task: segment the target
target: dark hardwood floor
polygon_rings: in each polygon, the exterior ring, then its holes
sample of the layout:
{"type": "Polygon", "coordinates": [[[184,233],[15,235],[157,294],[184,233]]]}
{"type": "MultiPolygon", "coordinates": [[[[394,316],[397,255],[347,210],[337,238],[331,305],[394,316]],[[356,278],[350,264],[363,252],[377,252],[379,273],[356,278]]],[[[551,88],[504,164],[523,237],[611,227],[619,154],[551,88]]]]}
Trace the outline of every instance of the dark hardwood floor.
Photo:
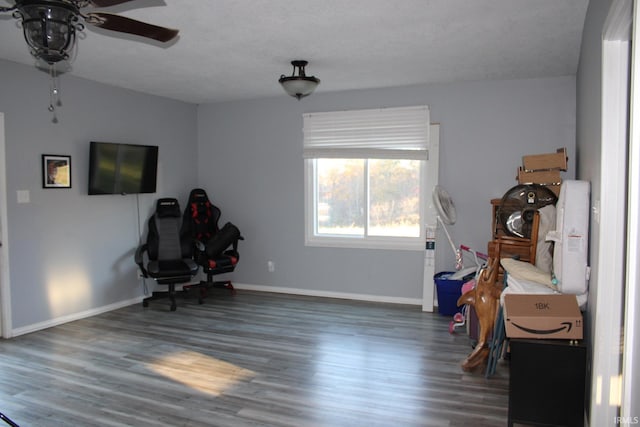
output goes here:
{"type": "Polygon", "coordinates": [[[448,334],[449,317],[421,312],[420,307],[241,291],[234,296],[216,291],[200,306],[195,297],[178,300],[178,311],[169,313],[167,301],[153,301],[148,308],[136,305],[0,342],[0,410],[22,426],[285,426],[289,427],[340,426],[506,426],[508,399],[508,364],[501,360],[495,376],[486,380],[483,372],[463,373],[459,364],[471,350],[469,338],[462,332],[448,334]]]}

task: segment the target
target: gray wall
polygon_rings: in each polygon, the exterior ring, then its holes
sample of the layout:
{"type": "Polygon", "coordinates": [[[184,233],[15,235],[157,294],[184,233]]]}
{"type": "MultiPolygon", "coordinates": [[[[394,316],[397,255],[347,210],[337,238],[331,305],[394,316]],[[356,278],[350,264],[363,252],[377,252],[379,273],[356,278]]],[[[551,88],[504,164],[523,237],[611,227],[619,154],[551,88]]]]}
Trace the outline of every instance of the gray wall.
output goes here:
{"type": "MultiPolygon", "coordinates": [[[[189,189],[201,185],[223,210],[223,221],[231,220],[240,227],[247,240],[241,243],[241,266],[233,275],[236,283],[331,294],[344,293],[419,300],[422,296],[422,252],[313,248],[304,246],[303,205],[302,116],[303,112],[424,104],[431,105],[432,121],[441,123],[440,181],[454,197],[458,208],[458,223],[450,228],[454,240],[485,250],[490,234],[490,198],[500,197],[512,184],[522,155],[553,151],[559,147],[568,147],[571,167],[565,178],[573,177],[575,144],[575,77],[506,81],[473,82],[324,94],[320,92],[300,102],[288,97],[196,106],[111,87],[64,75],[61,80],[63,106],[59,111],[60,123],[53,125],[48,110],[48,76],[32,67],[0,61],[0,110],[5,114],[8,217],[10,256],[12,320],[14,329],[28,329],[135,300],[142,295],[142,284],[136,277],[132,256],[140,231],[157,197],[176,196],[184,206],[189,189]],[[94,140],[160,145],[159,192],[151,196],[87,196],[88,142],[94,140]],[[73,189],[41,189],[40,155],[45,154],[71,154],[73,189]],[[30,190],[31,203],[17,204],[16,190],[30,190]],[[276,262],[276,272],[267,274],[266,260],[276,262]]],[[[452,269],[454,258],[441,237],[436,270],[452,269]]]]}
{"type": "MultiPolygon", "coordinates": [[[[423,252],[417,251],[396,251],[317,248],[304,246],[302,130],[302,114],[306,112],[426,104],[430,105],[432,122],[441,122],[440,161],[440,182],[454,198],[458,213],[458,222],[449,228],[455,242],[470,245],[484,252],[490,236],[491,212],[490,199],[500,197],[515,183],[516,171],[523,155],[550,152],[562,147],[568,148],[570,167],[564,179],[575,177],[575,77],[541,79],[471,82],[333,93],[317,93],[300,101],[284,96],[271,99],[202,105],[198,109],[198,180],[223,212],[223,221],[232,221],[240,227],[247,241],[241,243],[241,264],[234,274],[235,282],[256,286],[319,291],[332,294],[347,293],[380,297],[422,299],[423,252]],[[275,272],[267,273],[267,260],[275,261],[275,272]]],[[[454,264],[453,252],[441,237],[435,271],[451,270],[454,264]]]]}
{"type": "MultiPolygon", "coordinates": [[[[581,46],[580,61],[577,76],[577,166],[577,178],[591,182],[591,201],[601,199],[602,190],[600,186],[601,178],[602,92],[602,35],[604,24],[611,2],[607,1],[591,1],[586,16],[581,46]]],[[[589,287],[589,299],[585,316],[585,329],[588,334],[586,338],[590,344],[589,360],[593,359],[593,344],[596,339],[594,335],[595,329],[597,303],[596,298],[598,286],[598,250],[600,238],[598,224],[591,218],[590,228],[589,261],[591,272],[589,287]]],[[[589,371],[587,376],[588,386],[591,389],[591,363],[588,363],[589,371]]],[[[587,397],[592,394],[588,390],[587,397]]]]}
{"type": "Polygon", "coordinates": [[[48,109],[48,75],[33,68],[0,60],[0,111],[5,114],[7,192],[12,318],[13,327],[18,329],[48,322],[131,300],[142,296],[142,284],[136,277],[133,252],[139,241],[139,224],[143,227],[156,199],[165,196],[176,197],[184,204],[189,189],[196,184],[196,106],[98,84],[68,75],[62,75],[60,85],[63,105],[59,110],[59,124],[52,124],[48,109]],[[160,165],[158,193],[139,196],[139,207],[136,196],[87,196],[89,144],[90,140],[159,145],[160,165]],[[72,155],[72,189],[41,189],[41,154],[72,155]],[[27,204],[17,204],[16,190],[29,190],[31,201],[27,204]]]}

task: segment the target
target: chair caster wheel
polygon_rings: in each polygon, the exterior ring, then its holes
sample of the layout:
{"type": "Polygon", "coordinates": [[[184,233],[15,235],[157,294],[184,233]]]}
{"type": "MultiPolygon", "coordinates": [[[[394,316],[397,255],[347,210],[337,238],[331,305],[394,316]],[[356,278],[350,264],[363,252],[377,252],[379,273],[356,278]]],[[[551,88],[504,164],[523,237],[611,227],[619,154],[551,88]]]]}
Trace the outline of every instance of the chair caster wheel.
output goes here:
{"type": "Polygon", "coordinates": [[[461,323],[464,319],[464,317],[462,313],[458,312],[453,317],[454,321],[457,323],[461,323]]]}
{"type": "Polygon", "coordinates": [[[449,332],[450,334],[454,334],[455,328],[454,322],[452,321],[450,321],[449,326],[449,332]]]}

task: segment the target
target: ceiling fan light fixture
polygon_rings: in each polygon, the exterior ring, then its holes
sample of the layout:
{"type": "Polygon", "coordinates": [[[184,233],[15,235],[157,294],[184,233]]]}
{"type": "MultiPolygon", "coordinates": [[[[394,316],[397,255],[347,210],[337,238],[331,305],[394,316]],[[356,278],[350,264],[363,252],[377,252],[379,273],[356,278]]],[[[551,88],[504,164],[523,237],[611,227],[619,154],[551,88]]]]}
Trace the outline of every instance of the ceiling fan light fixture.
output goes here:
{"type": "Polygon", "coordinates": [[[298,99],[298,100],[311,94],[319,84],[321,80],[313,76],[306,76],[305,71],[305,67],[309,62],[305,60],[295,60],[291,62],[293,69],[293,74],[290,76],[281,75],[279,82],[287,94],[298,99]]]}
{"type": "Polygon", "coordinates": [[[17,16],[22,22],[24,37],[30,48],[31,55],[50,64],[69,59],[69,53],[74,47],[76,39],[76,30],[83,30],[83,25],[78,23],[78,10],[72,3],[60,2],[54,2],[43,0],[25,1],[16,12],[17,16]]]}
{"type": "Polygon", "coordinates": [[[36,60],[36,68],[48,70],[50,77],[50,103],[48,108],[53,114],[53,123],[58,122],[55,112],[57,106],[61,106],[58,83],[58,75],[68,70],[72,52],[76,45],[76,32],[82,32],[87,24],[113,31],[147,38],[167,43],[178,35],[178,30],[154,25],[108,12],[93,12],[83,15],[80,10],[85,7],[106,7],[126,3],[133,0],[14,0],[12,6],[0,6],[0,13],[11,13],[21,26],[31,54],[36,60]]]}

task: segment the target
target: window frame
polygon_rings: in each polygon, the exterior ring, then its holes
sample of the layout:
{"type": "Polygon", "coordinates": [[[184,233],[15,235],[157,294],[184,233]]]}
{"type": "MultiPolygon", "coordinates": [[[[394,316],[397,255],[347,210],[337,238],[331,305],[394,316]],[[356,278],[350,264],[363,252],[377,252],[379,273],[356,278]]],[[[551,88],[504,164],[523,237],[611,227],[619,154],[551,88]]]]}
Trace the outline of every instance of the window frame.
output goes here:
{"type": "MultiPolygon", "coordinates": [[[[435,226],[436,220],[436,214],[431,198],[431,189],[438,184],[439,140],[439,123],[430,125],[430,139],[428,143],[428,153],[427,160],[420,160],[420,235],[416,237],[382,236],[366,236],[368,217],[366,221],[364,236],[353,236],[317,234],[316,229],[318,223],[317,212],[317,188],[315,158],[304,158],[304,200],[305,246],[316,247],[349,248],[422,251],[425,249],[426,233],[427,226],[435,226]]],[[[368,166],[365,166],[365,195],[367,202],[367,215],[369,215],[368,208],[368,166]]]]}

